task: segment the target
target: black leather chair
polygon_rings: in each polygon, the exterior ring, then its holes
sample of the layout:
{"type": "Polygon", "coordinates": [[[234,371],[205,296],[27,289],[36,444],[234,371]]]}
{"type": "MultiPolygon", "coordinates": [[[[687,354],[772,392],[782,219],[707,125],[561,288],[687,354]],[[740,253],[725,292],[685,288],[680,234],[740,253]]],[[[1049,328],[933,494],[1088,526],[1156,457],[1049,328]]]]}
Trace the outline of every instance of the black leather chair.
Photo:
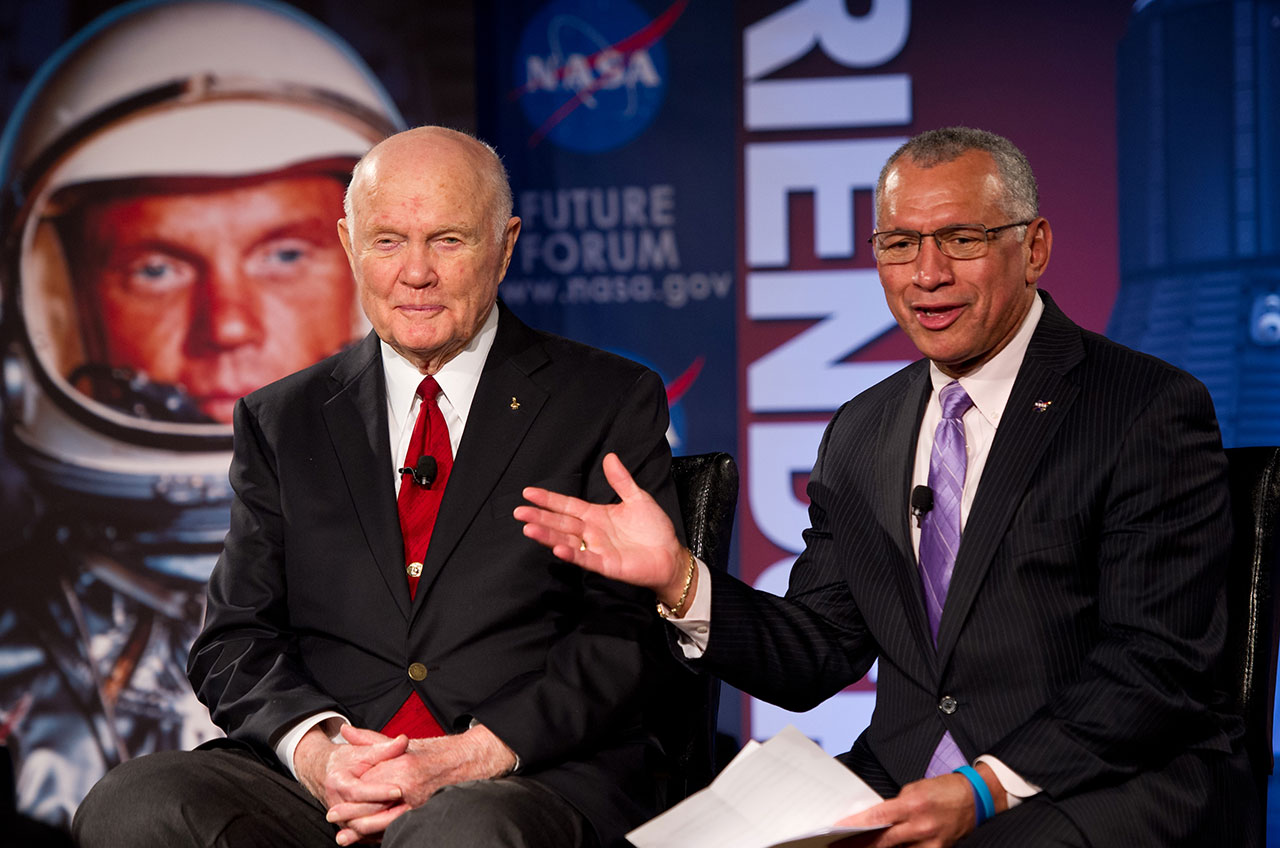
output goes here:
{"type": "Polygon", "coordinates": [[[736,463],[730,454],[722,452],[673,457],[672,474],[680,501],[680,506],[690,550],[711,568],[728,569],[729,548],[737,500],[739,481],[736,463]]]}
{"type": "Polygon", "coordinates": [[[1228,580],[1229,631],[1225,662],[1232,700],[1246,723],[1246,744],[1260,800],[1259,845],[1265,839],[1267,782],[1273,768],[1272,731],[1277,658],[1277,599],[1273,583],[1280,557],[1277,535],[1280,530],[1280,447],[1244,447],[1227,449],[1235,531],[1231,568],[1228,580]]]}
{"type": "MultiPolygon", "coordinates": [[[[653,642],[658,652],[655,677],[648,685],[647,729],[661,742],[664,755],[649,765],[658,778],[658,807],[664,810],[707,785],[716,773],[716,734],[720,684],[716,677],[694,672],[674,659],[668,643],[670,627],[656,617],[653,642]]],[[[738,471],[734,459],[726,452],[675,457],[671,466],[689,548],[710,568],[726,570],[738,491],[738,471]]]]}

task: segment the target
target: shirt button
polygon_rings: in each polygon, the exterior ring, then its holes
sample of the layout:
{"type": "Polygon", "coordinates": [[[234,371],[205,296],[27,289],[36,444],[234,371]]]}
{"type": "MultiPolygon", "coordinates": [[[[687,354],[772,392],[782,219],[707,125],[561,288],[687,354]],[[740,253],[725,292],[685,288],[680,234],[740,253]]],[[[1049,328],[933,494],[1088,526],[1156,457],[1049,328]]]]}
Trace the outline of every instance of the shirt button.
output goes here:
{"type": "Polygon", "coordinates": [[[428,672],[427,668],[423,663],[415,662],[410,665],[408,669],[408,674],[411,679],[415,681],[421,681],[425,679],[428,672]]]}
{"type": "Polygon", "coordinates": [[[950,695],[942,696],[937,708],[943,713],[947,715],[954,714],[958,707],[958,701],[950,695]]]}

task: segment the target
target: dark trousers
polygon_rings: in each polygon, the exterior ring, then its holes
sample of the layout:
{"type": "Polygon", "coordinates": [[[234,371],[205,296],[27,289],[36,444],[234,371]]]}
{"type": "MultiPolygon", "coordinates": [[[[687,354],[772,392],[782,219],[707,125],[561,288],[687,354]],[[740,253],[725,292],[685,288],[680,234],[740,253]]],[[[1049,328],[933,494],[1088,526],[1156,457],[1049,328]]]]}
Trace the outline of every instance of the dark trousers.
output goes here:
{"type": "MultiPolygon", "coordinates": [[[[157,753],[129,761],[111,770],[90,792],[74,816],[73,835],[80,848],[299,848],[333,848],[338,828],[325,820],[325,808],[291,777],[270,768],[245,751],[221,749],[157,753]]],[[[400,816],[386,831],[382,844],[388,848],[491,848],[593,848],[598,843],[590,826],[573,806],[533,779],[510,777],[496,780],[474,781],[443,789],[422,806],[400,816]]]]}

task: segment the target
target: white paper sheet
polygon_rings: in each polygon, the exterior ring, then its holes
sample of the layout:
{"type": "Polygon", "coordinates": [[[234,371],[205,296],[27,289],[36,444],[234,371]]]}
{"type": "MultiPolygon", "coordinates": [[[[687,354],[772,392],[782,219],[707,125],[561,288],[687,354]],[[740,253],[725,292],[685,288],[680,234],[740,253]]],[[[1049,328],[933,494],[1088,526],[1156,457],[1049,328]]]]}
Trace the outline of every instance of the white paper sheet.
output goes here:
{"type": "Polygon", "coordinates": [[[848,835],[877,828],[833,828],[833,822],[879,803],[883,799],[854,773],[835,760],[790,724],[766,743],[750,742],[708,787],[626,835],[635,848],[783,848],[820,848],[848,835]]]}

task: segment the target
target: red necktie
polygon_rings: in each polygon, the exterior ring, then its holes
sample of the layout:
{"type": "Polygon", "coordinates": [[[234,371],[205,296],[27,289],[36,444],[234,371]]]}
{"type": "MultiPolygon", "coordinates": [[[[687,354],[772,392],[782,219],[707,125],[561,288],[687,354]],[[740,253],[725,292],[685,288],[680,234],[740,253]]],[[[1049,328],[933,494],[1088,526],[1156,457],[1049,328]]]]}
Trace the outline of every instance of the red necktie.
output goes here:
{"type": "MultiPolygon", "coordinates": [[[[404,553],[411,598],[415,596],[434,525],[452,465],[452,454],[448,430],[436,400],[440,390],[435,378],[424,377],[416,392],[422,400],[403,466],[416,469],[420,456],[427,455],[434,457],[436,464],[436,475],[429,485],[422,485],[409,475],[403,476],[398,499],[398,509],[404,544],[404,553]]],[[[383,729],[384,735],[393,736],[404,733],[412,739],[443,735],[443,730],[415,692],[406,701],[383,729]]],[[[413,676],[413,668],[425,672],[421,663],[414,663],[409,673],[413,676]]]]}

